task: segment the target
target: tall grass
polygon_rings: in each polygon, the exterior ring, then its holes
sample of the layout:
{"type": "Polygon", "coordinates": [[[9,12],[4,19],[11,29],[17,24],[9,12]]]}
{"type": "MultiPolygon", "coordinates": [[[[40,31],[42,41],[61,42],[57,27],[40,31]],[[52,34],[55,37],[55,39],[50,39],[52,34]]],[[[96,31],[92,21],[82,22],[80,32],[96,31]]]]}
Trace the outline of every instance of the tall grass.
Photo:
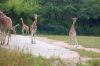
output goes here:
{"type": "Polygon", "coordinates": [[[67,66],[64,62],[63,60],[59,59],[55,58],[57,59],[53,58],[49,58],[51,59],[44,58],[40,56],[37,57],[32,55],[28,53],[28,54],[21,52],[20,52],[16,50],[12,51],[7,51],[9,50],[0,48],[0,66],[67,66]],[[57,61],[57,62],[56,63],[56,61],[57,61]]]}

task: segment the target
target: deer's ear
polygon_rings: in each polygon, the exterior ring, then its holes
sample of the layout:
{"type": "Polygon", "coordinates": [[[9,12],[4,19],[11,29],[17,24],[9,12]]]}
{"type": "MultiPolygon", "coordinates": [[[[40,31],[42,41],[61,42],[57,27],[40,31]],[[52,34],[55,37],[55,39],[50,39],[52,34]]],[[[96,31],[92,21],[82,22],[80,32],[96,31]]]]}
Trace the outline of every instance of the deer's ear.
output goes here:
{"type": "Polygon", "coordinates": [[[33,14],[33,15],[39,17],[37,16],[41,16],[37,14],[33,14]]]}
{"type": "Polygon", "coordinates": [[[0,14],[3,14],[3,11],[0,10],[0,14]]]}
{"type": "Polygon", "coordinates": [[[76,17],[71,18],[74,20],[75,20],[79,19],[76,17]]]}

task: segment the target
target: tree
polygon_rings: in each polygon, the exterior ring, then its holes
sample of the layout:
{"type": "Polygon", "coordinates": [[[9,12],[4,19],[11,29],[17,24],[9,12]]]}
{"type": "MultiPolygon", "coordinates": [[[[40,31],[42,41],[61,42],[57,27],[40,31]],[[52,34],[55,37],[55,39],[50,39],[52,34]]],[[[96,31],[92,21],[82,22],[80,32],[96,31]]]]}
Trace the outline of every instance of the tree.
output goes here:
{"type": "MultiPolygon", "coordinates": [[[[40,30],[49,31],[55,33],[59,33],[64,34],[68,33],[72,20],[71,18],[73,17],[77,17],[79,18],[77,24],[78,25],[77,29],[79,33],[85,33],[85,34],[93,31],[94,30],[95,32],[95,29],[92,28],[90,32],[90,26],[92,25],[94,28],[94,25],[98,25],[100,26],[99,24],[100,14],[99,16],[100,12],[100,7],[99,9],[100,4],[100,0],[1,0],[0,3],[1,4],[0,7],[2,9],[10,16],[14,19],[15,22],[20,22],[15,20],[19,19],[20,17],[24,17],[25,20],[26,18],[26,22],[28,18],[29,22],[30,22],[30,15],[31,17],[33,13],[37,13],[41,15],[41,16],[38,22],[38,29],[40,30]]],[[[99,28],[99,27],[95,26],[98,28],[99,28]]],[[[30,24],[32,23],[28,23],[30,24]]]]}

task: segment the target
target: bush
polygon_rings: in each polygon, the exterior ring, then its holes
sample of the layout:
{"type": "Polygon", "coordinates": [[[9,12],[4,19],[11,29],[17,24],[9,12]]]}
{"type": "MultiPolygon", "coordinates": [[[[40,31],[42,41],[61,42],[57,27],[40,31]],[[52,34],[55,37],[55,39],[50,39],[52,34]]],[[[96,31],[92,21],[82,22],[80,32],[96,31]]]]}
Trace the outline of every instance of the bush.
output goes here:
{"type": "Polygon", "coordinates": [[[67,28],[60,25],[46,24],[48,25],[39,25],[39,31],[44,32],[55,34],[67,34],[68,30],[66,29],[67,28]]]}

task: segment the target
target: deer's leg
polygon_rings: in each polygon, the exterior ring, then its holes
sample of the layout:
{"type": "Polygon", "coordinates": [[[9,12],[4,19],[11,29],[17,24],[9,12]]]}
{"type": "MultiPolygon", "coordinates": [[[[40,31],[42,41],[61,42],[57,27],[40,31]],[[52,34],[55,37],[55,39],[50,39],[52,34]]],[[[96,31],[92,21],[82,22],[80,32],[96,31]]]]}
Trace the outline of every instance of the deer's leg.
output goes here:
{"type": "Polygon", "coordinates": [[[27,34],[29,34],[29,28],[27,31],[27,34]]]}
{"type": "Polygon", "coordinates": [[[74,38],[72,36],[71,41],[72,39],[72,45],[74,45],[74,38]]]}
{"type": "Polygon", "coordinates": [[[1,37],[2,39],[1,35],[2,37],[1,28],[0,31],[0,45],[2,40],[1,37]]]}
{"type": "Polygon", "coordinates": [[[8,46],[9,42],[11,35],[11,31],[8,31],[8,38],[7,44],[8,46]]]}
{"type": "Polygon", "coordinates": [[[31,31],[31,42],[33,45],[33,31],[31,31]]]}
{"type": "Polygon", "coordinates": [[[77,38],[75,36],[75,41],[76,45],[78,45],[77,38]]]}
{"type": "Polygon", "coordinates": [[[27,29],[27,34],[29,34],[29,29],[27,29]]]}
{"type": "Polygon", "coordinates": [[[24,36],[24,30],[22,28],[22,33],[24,36]]]}
{"type": "Polygon", "coordinates": [[[4,42],[3,44],[4,37],[3,30],[1,33],[1,43],[3,46],[4,42]]]}
{"type": "Polygon", "coordinates": [[[4,30],[3,35],[3,44],[5,44],[6,40],[6,32],[4,30]]]}
{"type": "Polygon", "coordinates": [[[77,44],[76,41],[76,37],[74,35],[73,40],[73,44],[76,45],[77,44]]]}
{"type": "Polygon", "coordinates": [[[2,44],[2,30],[0,33],[0,44],[2,44]]]}
{"type": "Polygon", "coordinates": [[[35,37],[35,32],[33,31],[31,31],[31,42],[32,44],[36,44],[35,37]]]}
{"type": "Polygon", "coordinates": [[[14,27],[13,31],[16,36],[16,31],[14,27]]]}
{"type": "Polygon", "coordinates": [[[36,33],[35,31],[33,37],[34,35],[34,44],[36,44],[36,33]]]}
{"type": "Polygon", "coordinates": [[[76,36],[74,39],[75,41],[76,49],[78,46],[78,44],[76,36]]]}
{"type": "Polygon", "coordinates": [[[73,37],[72,36],[68,36],[70,37],[70,44],[73,45],[74,44],[73,39],[73,37]]]}
{"type": "Polygon", "coordinates": [[[0,36],[1,34],[0,38],[1,36],[0,40],[2,45],[5,43],[3,43],[4,37],[4,33],[3,35],[4,31],[2,24],[0,24],[0,36]]]}
{"type": "Polygon", "coordinates": [[[5,35],[5,31],[2,31],[2,42],[1,43],[2,45],[5,44],[5,39],[6,41],[5,35]]]}
{"type": "Polygon", "coordinates": [[[28,34],[28,30],[26,30],[26,34],[28,34]]]}
{"type": "Polygon", "coordinates": [[[16,34],[16,29],[14,32],[15,36],[16,34]]]}

